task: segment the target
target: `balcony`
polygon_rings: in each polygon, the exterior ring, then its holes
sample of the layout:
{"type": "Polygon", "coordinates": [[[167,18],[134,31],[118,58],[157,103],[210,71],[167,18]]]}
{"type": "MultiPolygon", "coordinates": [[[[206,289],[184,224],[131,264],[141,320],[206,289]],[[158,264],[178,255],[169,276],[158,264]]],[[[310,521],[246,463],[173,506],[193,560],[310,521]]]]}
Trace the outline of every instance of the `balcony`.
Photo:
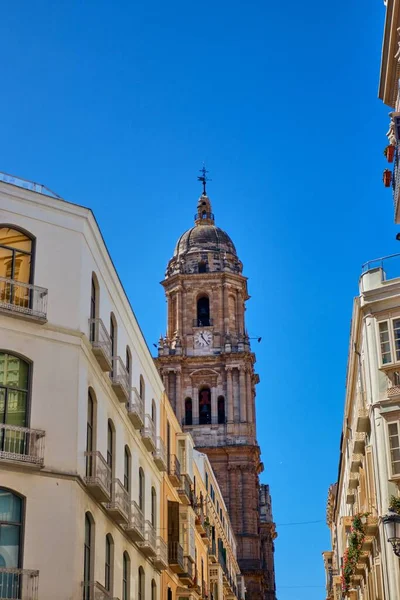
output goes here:
{"type": "Polygon", "coordinates": [[[359,433],[367,433],[369,430],[370,424],[368,410],[365,408],[361,408],[358,412],[356,423],[356,432],[359,433]]]}
{"type": "Polygon", "coordinates": [[[155,425],[152,419],[151,415],[147,414],[145,416],[145,426],[141,430],[142,441],[144,445],[148,451],[153,452],[156,450],[156,436],[155,425]]]}
{"type": "Polygon", "coordinates": [[[45,432],[42,430],[31,429],[14,425],[0,424],[0,462],[7,461],[16,462],[39,467],[42,467],[44,462],[44,440],[45,432]]]}
{"type": "Polygon", "coordinates": [[[130,400],[128,404],[128,415],[135,429],[139,430],[143,427],[144,423],[144,406],[143,401],[138,392],[136,388],[132,388],[131,391],[130,400]]]}
{"type": "Polygon", "coordinates": [[[184,572],[184,566],[183,547],[178,543],[180,542],[170,541],[168,543],[168,559],[169,565],[172,571],[178,574],[184,572]]]}
{"type": "Polygon", "coordinates": [[[15,600],[38,600],[39,571],[35,570],[30,570],[15,568],[10,568],[0,567],[0,599],[15,600]]]}
{"type": "Polygon", "coordinates": [[[209,558],[212,564],[213,563],[217,563],[218,559],[218,554],[217,550],[216,543],[215,539],[213,539],[212,538],[211,543],[209,550],[209,558]]]}
{"type": "Polygon", "coordinates": [[[212,318],[208,318],[198,319],[197,318],[193,320],[193,326],[194,328],[203,327],[208,327],[213,326],[213,320],[212,318]]]}
{"type": "Polygon", "coordinates": [[[364,450],[365,450],[366,440],[366,434],[365,432],[355,433],[355,435],[353,447],[353,452],[357,454],[363,454],[364,450]]]}
{"type": "Polygon", "coordinates": [[[353,454],[351,460],[351,462],[350,469],[352,473],[358,473],[359,470],[362,464],[362,460],[363,456],[360,454],[353,454]]]}
{"type": "Polygon", "coordinates": [[[350,490],[353,490],[357,488],[359,484],[359,474],[357,473],[350,473],[349,479],[348,486],[350,490]]]}
{"type": "Polygon", "coordinates": [[[109,592],[98,582],[92,582],[88,583],[84,582],[83,585],[83,600],[118,600],[118,598],[113,597],[110,592],[109,592]]]}
{"type": "Polygon", "coordinates": [[[153,560],[153,564],[156,569],[160,570],[166,570],[168,567],[168,550],[167,543],[160,537],[158,537],[157,540],[156,554],[153,560]]]}
{"type": "Polygon", "coordinates": [[[227,421],[226,417],[222,415],[220,416],[212,416],[208,413],[199,417],[191,416],[187,418],[184,417],[182,420],[182,424],[184,427],[188,427],[200,425],[226,425],[227,421]]]}
{"type": "Polygon", "coordinates": [[[204,534],[205,532],[204,524],[205,522],[205,515],[203,509],[203,505],[199,503],[198,502],[195,506],[195,525],[196,529],[200,534],[204,534]]]}
{"type": "Polygon", "coordinates": [[[110,374],[111,381],[112,387],[119,401],[124,403],[128,402],[129,398],[129,392],[130,388],[129,383],[129,374],[120,356],[112,358],[112,370],[110,374]]]}
{"type": "Polygon", "coordinates": [[[138,542],[138,546],[143,554],[148,557],[152,557],[156,556],[157,552],[157,541],[156,530],[148,519],[145,523],[145,528],[144,539],[142,542],[138,542]]]}
{"type": "Polygon", "coordinates": [[[40,287],[7,278],[0,277],[0,312],[11,316],[25,318],[40,323],[45,323],[47,320],[47,305],[48,289],[40,287]]]}
{"type": "Polygon", "coordinates": [[[181,481],[181,472],[179,460],[177,459],[176,455],[171,455],[170,457],[170,461],[168,473],[171,482],[174,486],[175,487],[180,487],[181,481]]]}
{"type": "Polygon", "coordinates": [[[111,498],[109,502],[104,505],[108,513],[117,524],[127,524],[129,519],[130,505],[129,494],[119,479],[115,479],[112,481],[111,492],[111,498]]]}
{"type": "Polygon", "coordinates": [[[103,456],[100,452],[97,451],[93,452],[85,452],[86,462],[86,475],[84,479],[86,485],[93,497],[100,502],[108,502],[110,499],[111,473],[111,469],[103,456]]]}
{"type": "Polygon", "coordinates": [[[184,556],[183,563],[183,571],[179,574],[179,578],[181,582],[187,585],[193,585],[193,584],[195,577],[195,570],[194,563],[186,556],[184,556]]]}
{"type": "Polygon", "coordinates": [[[102,320],[98,318],[89,319],[89,337],[91,344],[93,353],[97,360],[101,368],[105,372],[109,372],[112,368],[112,344],[110,336],[102,320]]]}
{"type": "Polygon", "coordinates": [[[206,517],[204,524],[204,533],[201,534],[202,541],[207,545],[209,544],[211,537],[211,527],[209,522],[207,518],[206,517]]]}
{"type": "MultiPolygon", "coordinates": [[[[367,517],[363,517],[362,522],[363,520],[363,526],[367,537],[371,536],[375,536],[378,530],[378,517],[376,516],[368,515],[367,517]]],[[[342,526],[346,531],[350,531],[351,529],[354,518],[353,516],[343,516],[341,522],[342,526]]]]}
{"type": "Polygon", "coordinates": [[[181,482],[178,491],[179,496],[183,504],[187,505],[191,505],[193,500],[192,495],[192,491],[189,478],[186,474],[182,474],[181,477],[181,482]]]}
{"type": "Polygon", "coordinates": [[[128,522],[125,526],[125,531],[132,541],[137,542],[142,542],[145,538],[145,523],[144,516],[138,505],[133,501],[131,505],[128,522]]]}
{"type": "Polygon", "coordinates": [[[166,448],[164,443],[161,437],[157,437],[157,446],[155,451],[153,455],[154,461],[160,472],[166,471],[168,466],[167,461],[167,457],[166,448]]]}

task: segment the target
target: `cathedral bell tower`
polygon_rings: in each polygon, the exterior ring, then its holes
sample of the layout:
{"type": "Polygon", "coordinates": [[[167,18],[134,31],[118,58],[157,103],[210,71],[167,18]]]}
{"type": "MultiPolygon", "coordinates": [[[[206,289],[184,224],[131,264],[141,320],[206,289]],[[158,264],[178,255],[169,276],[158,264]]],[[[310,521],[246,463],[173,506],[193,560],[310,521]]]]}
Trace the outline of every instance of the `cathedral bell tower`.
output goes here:
{"type": "Polygon", "coordinates": [[[179,238],[162,283],[166,294],[168,310],[166,337],[160,337],[156,362],[172,405],[183,428],[191,433],[197,449],[208,455],[225,499],[237,540],[239,565],[245,577],[248,600],[275,600],[275,587],[273,564],[266,565],[263,556],[273,556],[273,542],[261,535],[259,474],[263,469],[256,437],[255,388],[259,380],[254,370],[255,358],[245,326],[245,303],[249,298],[246,279],[241,272],[243,267],[231,238],[215,224],[211,203],[205,188],[205,170],[203,170],[203,193],[198,200],[195,225],[179,238]],[[271,548],[263,548],[264,543],[269,543],[271,548]]]}

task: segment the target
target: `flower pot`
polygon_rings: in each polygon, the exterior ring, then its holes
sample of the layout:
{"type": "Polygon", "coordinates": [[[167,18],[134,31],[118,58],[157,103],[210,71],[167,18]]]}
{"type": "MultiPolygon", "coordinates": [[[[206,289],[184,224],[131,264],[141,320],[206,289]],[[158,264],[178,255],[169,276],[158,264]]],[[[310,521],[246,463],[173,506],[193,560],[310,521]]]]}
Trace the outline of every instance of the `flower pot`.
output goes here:
{"type": "Polygon", "coordinates": [[[384,186],[386,187],[390,187],[392,179],[392,173],[389,169],[385,169],[383,172],[383,178],[384,186]]]}
{"type": "Polygon", "coordinates": [[[394,159],[395,149],[396,148],[392,145],[388,145],[385,150],[385,155],[389,163],[392,163],[394,159]]]}

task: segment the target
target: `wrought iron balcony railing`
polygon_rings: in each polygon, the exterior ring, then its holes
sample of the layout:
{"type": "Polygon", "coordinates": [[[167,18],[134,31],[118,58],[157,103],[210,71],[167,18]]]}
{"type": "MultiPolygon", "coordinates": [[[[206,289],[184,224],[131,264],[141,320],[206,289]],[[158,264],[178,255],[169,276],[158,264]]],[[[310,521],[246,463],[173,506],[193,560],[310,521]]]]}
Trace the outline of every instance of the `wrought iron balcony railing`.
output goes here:
{"type": "Polygon", "coordinates": [[[15,600],[38,600],[39,570],[30,570],[15,568],[10,568],[0,567],[0,599],[15,600]]]}
{"type": "Polygon", "coordinates": [[[128,414],[131,421],[135,428],[136,429],[141,429],[144,425],[144,405],[143,400],[140,396],[136,388],[134,386],[131,390],[130,400],[128,404],[128,414]]]}
{"type": "Polygon", "coordinates": [[[182,425],[185,426],[210,425],[224,425],[228,422],[224,414],[213,416],[209,413],[200,416],[186,415],[182,420],[182,425]]]}
{"type": "Polygon", "coordinates": [[[168,466],[167,463],[167,454],[165,445],[161,437],[157,437],[157,446],[154,452],[154,460],[157,466],[160,471],[166,471],[168,466]]]}
{"type": "Polygon", "coordinates": [[[193,320],[193,327],[195,328],[202,327],[206,327],[213,326],[213,319],[208,317],[205,317],[201,318],[197,318],[193,320]]]}
{"type": "Polygon", "coordinates": [[[94,451],[92,452],[85,452],[86,464],[86,468],[85,483],[95,498],[101,502],[106,502],[110,500],[111,482],[111,469],[102,454],[98,451],[94,451]]]}
{"type": "Polygon", "coordinates": [[[133,541],[139,542],[144,540],[145,534],[145,522],[144,515],[135,501],[132,501],[128,521],[125,527],[126,532],[133,541]]]}
{"type": "Polygon", "coordinates": [[[130,509],[130,501],[128,492],[119,479],[113,479],[111,487],[111,497],[110,502],[106,503],[105,506],[111,517],[118,523],[127,523],[129,519],[130,509]]]}
{"type": "Polygon", "coordinates": [[[144,444],[148,451],[154,452],[156,449],[156,434],[155,425],[151,415],[147,414],[145,416],[145,425],[141,430],[142,440],[144,444]]]}
{"type": "Polygon", "coordinates": [[[36,465],[42,468],[44,461],[44,443],[45,431],[0,423],[0,461],[4,460],[36,465]]]}
{"type": "Polygon", "coordinates": [[[179,542],[169,541],[168,544],[168,560],[170,566],[174,572],[180,573],[184,571],[184,563],[183,548],[179,542]]]}
{"type": "Polygon", "coordinates": [[[102,370],[106,372],[112,370],[112,344],[110,336],[102,320],[98,318],[89,319],[89,338],[92,346],[92,350],[102,370]]]}
{"type": "Polygon", "coordinates": [[[171,455],[170,457],[170,461],[168,467],[168,472],[171,482],[175,487],[179,487],[180,486],[181,476],[181,470],[180,463],[176,455],[171,455]]]}
{"type": "Polygon", "coordinates": [[[47,321],[47,305],[48,289],[7,278],[0,277],[0,311],[9,313],[15,316],[28,317],[43,323],[47,321]]]}
{"type": "Polygon", "coordinates": [[[161,537],[157,537],[157,548],[156,555],[153,559],[153,563],[156,568],[160,570],[164,570],[168,568],[168,549],[167,544],[161,537]]]}
{"type": "Polygon", "coordinates": [[[120,356],[112,357],[112,370],[110,373],[112,387],[118,399],[122,402],[126,403],[129,399],[130,386],[129,383],[129,374],[120,356]]]}
{"type": "Polygon", "coordinates": [[[190,505],[192,504],[193,500],[192,495],[192,491],[190,481],[187,475],[182,473],[181,478],[181,484],[179,488],[178,489],[178,493],[183,504],[190,505]]]}
{"type": "Polygon", "coordinates": [[[106,590],[100,583],[96,581],[97,582],[83,582],[83,600],[120,600],[112,596],[111,593],[106,590]]]}
{"type": "Polygon", "coordinates": [[[143,554],[147,556],[152,557],[156,556],[157,550],[157,538],[155,529],[150,521],[146,520],[145,524],[145,528],[144,541],[138,542],[138,546],[141,550],[143,554]]]}

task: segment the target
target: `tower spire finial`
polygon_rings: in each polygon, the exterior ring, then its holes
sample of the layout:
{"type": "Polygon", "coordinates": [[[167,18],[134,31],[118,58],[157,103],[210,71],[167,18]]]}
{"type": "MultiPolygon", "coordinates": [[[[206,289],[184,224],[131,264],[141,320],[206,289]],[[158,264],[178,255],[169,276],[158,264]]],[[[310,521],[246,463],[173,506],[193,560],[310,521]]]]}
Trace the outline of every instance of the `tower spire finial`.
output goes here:
{"type": "Polygon", "coordinates": [[[205,196],[207,195],[206,190],[206,185],[207,181],[211,181],[212,180],[207,177],[208,170],[205,168],[205,164],[203,162],[203,167],[198,171],[202,174],[196,179],[202,183],[203,187],[203,195],[205,196]]]}

